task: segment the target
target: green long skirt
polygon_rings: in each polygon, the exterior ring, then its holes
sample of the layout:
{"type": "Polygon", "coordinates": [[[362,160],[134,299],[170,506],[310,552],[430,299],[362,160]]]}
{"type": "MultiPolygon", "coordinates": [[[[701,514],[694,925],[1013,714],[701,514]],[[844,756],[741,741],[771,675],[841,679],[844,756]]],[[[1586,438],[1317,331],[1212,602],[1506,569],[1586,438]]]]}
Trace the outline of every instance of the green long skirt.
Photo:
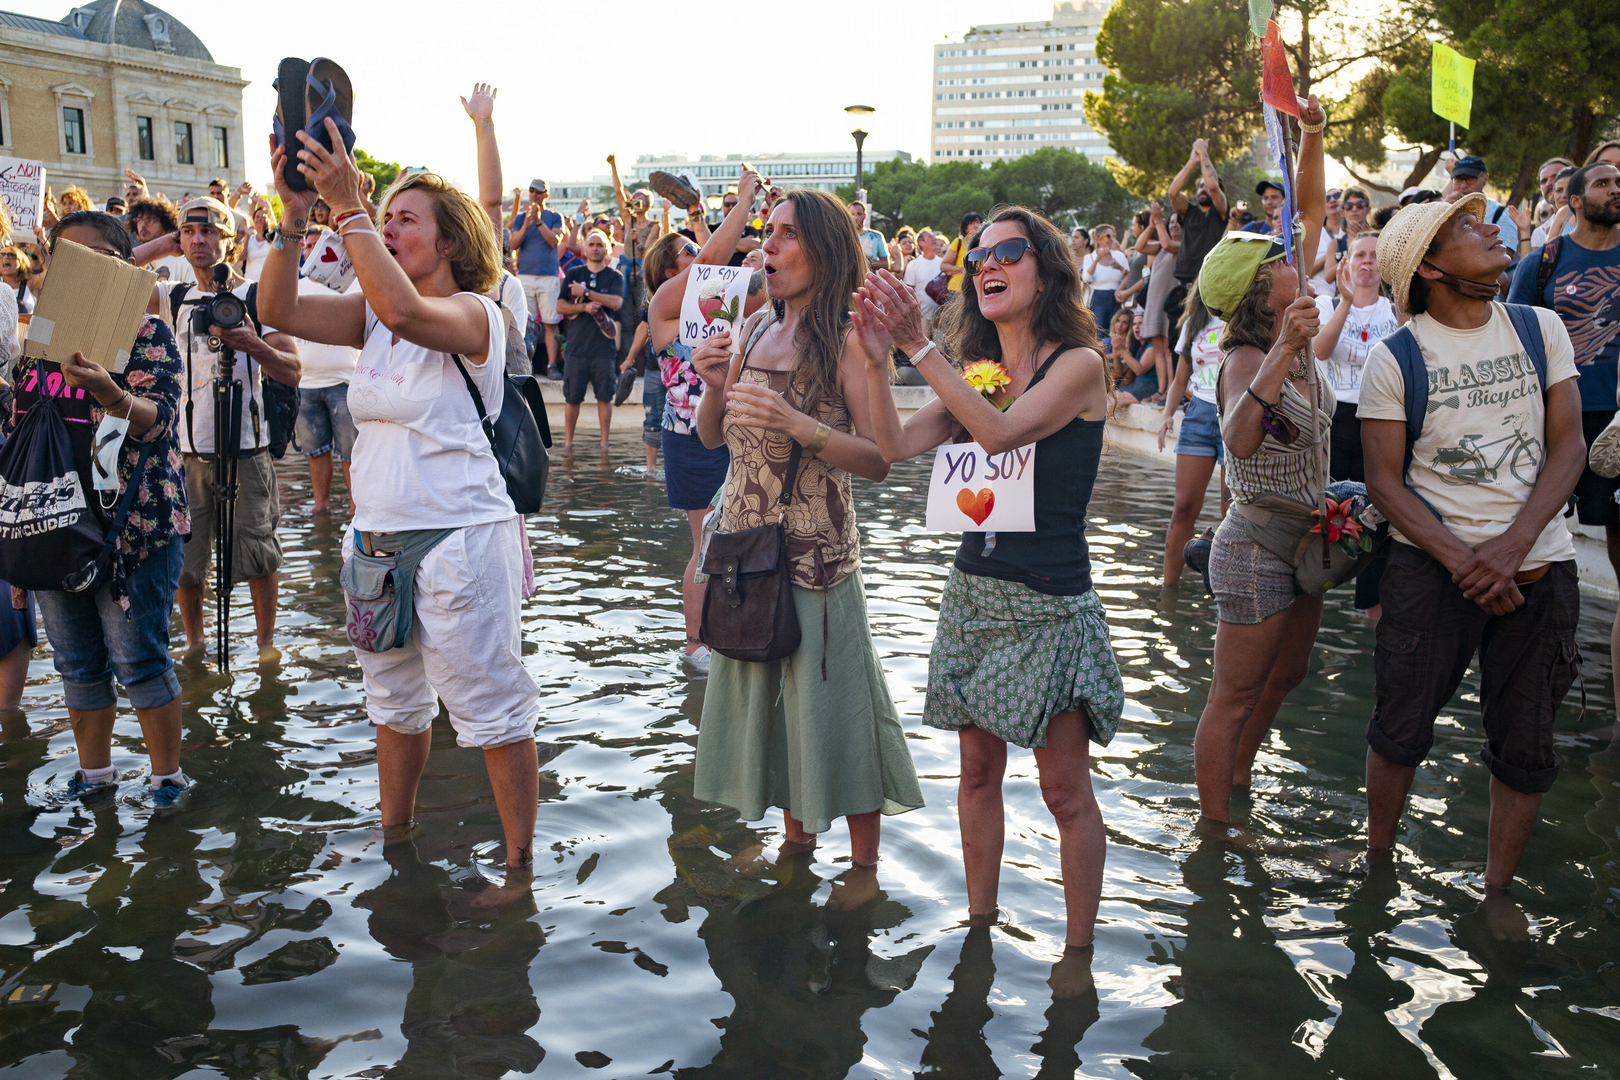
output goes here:
{"type": "Polygon", "coordinates": [[[803,637],[800,647],[786,659],[768,663],[741,662],[716,654],[712,657],[698,740],[694,792],[697,799],[734,807],[745,821],[761,819],[772,806],[785,809],[810,833],[826,832],[836,818],[878,810],[891,815],[922,807],[923,802],[910,753],[873,644],[859,571],[825,593],[795,586],[792,591],[803,637]]]}

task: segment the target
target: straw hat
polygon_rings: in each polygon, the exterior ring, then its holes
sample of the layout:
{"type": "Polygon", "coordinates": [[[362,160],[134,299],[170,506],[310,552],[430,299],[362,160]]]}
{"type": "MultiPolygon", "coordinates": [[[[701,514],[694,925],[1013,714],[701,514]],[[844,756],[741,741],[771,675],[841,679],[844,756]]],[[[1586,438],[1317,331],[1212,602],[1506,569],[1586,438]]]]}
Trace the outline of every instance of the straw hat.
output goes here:
{"type": "Polygon", "coordinates": [[[1380,233],[1377,243],[1377,256],[1381,275],[1393,290],[1395,307],[1399,313],[1410,314],[1409,303],[1410,284],[1437,233],[1454,214],[1466,211],[1483,221],[1488,201],[1482,193],[1471,193],[1453,203],[1439,202],[1413,203],[1397,211],[1380,233]]]}

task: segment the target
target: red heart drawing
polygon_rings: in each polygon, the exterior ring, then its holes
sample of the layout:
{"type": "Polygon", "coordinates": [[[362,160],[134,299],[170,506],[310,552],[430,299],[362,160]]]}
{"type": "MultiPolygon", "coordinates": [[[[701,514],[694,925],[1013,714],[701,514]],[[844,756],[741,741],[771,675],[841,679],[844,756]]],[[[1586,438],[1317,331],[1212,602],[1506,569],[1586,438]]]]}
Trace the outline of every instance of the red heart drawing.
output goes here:
{"type": "Polygon", "coordinates": [[[722,307],[722,297],[708,297],[698,301],[698,307],[706,323],[713,323],[714,313],[722,307]]]}
{"type": "Polygon", "coordinates": [[[339,257],[334,248],[329,246],[322,251],[321,262],[334,262],[338,261],[339,257]]]}
{"type": "Polygon", "coordinates": [[[966,488],[961,489],[956,496],[956,501],[960,510],[973,520],[975,524],[980,525],[988,518],[993,510],[995,499],[993,490],[987,487],[979,490],[977,494],[966,488]]]}

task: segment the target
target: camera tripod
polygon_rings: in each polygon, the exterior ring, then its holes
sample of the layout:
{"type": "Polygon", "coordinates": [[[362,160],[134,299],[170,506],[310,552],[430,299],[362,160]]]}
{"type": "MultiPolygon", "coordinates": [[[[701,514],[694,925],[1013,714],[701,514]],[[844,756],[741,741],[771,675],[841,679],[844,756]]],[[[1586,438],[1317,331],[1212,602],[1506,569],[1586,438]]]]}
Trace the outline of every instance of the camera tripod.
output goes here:
{"type": "Polygon", "coordinates": [[[234,567],[234,512],[238,489],[238,468],[241,429],[242,383],[234,378],[234,349],[222,345],[213,386],[215,466],[212,489],[215,514],[216,572],[217,661],[221,674],[229,670],[229,609],[234,567]]]}

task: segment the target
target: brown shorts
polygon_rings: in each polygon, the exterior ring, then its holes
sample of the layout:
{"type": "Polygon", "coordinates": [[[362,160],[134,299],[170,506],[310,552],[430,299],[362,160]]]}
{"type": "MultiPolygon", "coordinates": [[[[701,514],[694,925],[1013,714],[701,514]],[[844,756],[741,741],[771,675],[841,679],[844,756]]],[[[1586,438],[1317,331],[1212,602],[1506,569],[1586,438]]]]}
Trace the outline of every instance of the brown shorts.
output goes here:
{"type": "MultiPolygon", "coordinates": [[[[280,510],[274,463],[267,452],[239,458],[237,470],[238,493],[235,505],[235,538],[233,556],[233,585],[261,578],[278,570],[283,560],[276,531],[280,510]]],[[[216,461],[210,456],[186,454],[183,459],[192,533],[186,542],[179,586],[199,586],[209,579],[209,565],[215,549],[215,511],[213,489],[216,461]]]]}
{"type": "Polygon", "coordinates": [[[1493,775],[1515,791],[1532,794],[1550,791],[1560,764],[1554,748],[1553,723],[1557,709],[1579,675],[1579,653],[1575,638],[1580,602],[1575,561],[1555,562],[1538,581],[1519,586],[1526,603],[1507,616],[1492,616],[1464,596],[1445,567],[1422,549],[1393,541],[1381,583],[1382,616],[1377,626],[1374,664],[1376,705],[1366,733],[1371,749],[1394,765],[1419,766],[1432,746],[1435,717],[1450,702],[1477,651],[1481,685],[1480,698],[1486,739],[1481,755],[1493,775]]]}

